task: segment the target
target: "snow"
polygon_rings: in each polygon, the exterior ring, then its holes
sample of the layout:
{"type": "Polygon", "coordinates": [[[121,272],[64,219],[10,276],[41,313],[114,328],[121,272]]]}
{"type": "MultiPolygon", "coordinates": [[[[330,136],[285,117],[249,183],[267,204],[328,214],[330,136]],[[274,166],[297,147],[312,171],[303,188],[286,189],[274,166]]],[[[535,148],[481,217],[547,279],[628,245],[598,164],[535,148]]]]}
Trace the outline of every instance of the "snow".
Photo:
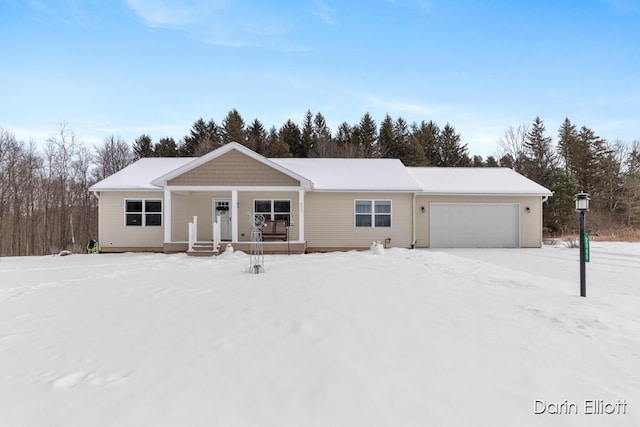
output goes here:
{"type": "Polygon", "coordinates": [[[426,167],[408,167],[409,171],[422,188],[422,192],[427,194],[470,195],[496,194],[501,195],[553,195],[549,190],[508,168],[448,168],[426,167]]]}
{"type": "Polygon", "coordinates": [[[265,256],[266,272],[259,275],[245,274],[249,256],[239,251],[215,258],[194,258],[181,254],[101,254],[0,259],[0,426],[113,426],[136,425],[173,426],[426,426],[494,425],[621,426],[640,425],[640,291],[640,244],[592,242],[591,261],[587,266],[587,298],[579,298],[578,249],[548,246],[541,249],[468,249],[422,250],[390,249],[378,254],[367,252],[265,256]],[[584,415],[584,400],[626,401],[626,414],[584,415]],[[560,402],[575,402],[580,413],[570,415],[534,414],[535,401],[560,402]]]}
{"type": "Polygon", "coordinates": [[[92,191],[117,190],[159,190],[162,189],[151,182],[159,177],[196,159],[192,157],[174,157],[172,158],[155,157],[151,158],[142,158],[123,169],[97,183],[89,189],[92,191]]]}
{"type": "Polygon", "coordinates": [[[314,190],[326,191],[420,191],[420,187],[399,159],[344,158],[272,158],[271,161],[297,174],[305,177],[313,182],[314,190]]]}

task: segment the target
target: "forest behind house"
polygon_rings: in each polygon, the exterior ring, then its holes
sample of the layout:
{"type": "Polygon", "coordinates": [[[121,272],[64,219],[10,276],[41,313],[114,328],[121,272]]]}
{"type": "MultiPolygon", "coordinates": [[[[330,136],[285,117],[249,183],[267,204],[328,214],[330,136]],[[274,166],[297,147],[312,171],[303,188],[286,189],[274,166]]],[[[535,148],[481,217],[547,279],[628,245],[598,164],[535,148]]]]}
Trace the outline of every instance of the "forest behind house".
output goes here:
{"type": "Polygon", "coordinates": [[[554,138],[549,135],[541,118],[537,117],[531,123],[509,127],[498,140],[495,155],[484,158],[470,153],[460,134],[448,123],[442,127],[433,121],[408,122],[401,117],[394,119],[387,114],[379,124],[367,113],[355,124],[341,123],[335,132],[331,130],[322,114],[307,111],[300,125],[289,119],[278,129],[274,126],[268,129],[257,119],[247,124],[237,110],[232,109],[219,124],[213,120],[197,119],[185,136],[176,141],[171,135],[155,141],[145,133],[130,143],[114,135],[106,137],[101,145],[91,148],[78,138],[67,123],[61,123],[43,145],[17,140],[10,129],[0,128],[0,256],[43,255],[66,250],[82,253],[90,239],[97,239],[97,197],[89,192],[90,186],[143,157],[187,157],[203,155],[232,141],[236,141],[267,157],[321,157],[398,158],[407,166],[468,167],[509,167],[549,189],[555,194],[544,205],[544,233],[548,237],[573,235],[578,230],[573,198],[576,193],[586,190],[591,196],[591,208],[587,222],[588,232],[602,239],[617,240],[638,240],[640,234],[640,141],[611,141],[599,136],[591,129],[565,119],[554,138]]]}

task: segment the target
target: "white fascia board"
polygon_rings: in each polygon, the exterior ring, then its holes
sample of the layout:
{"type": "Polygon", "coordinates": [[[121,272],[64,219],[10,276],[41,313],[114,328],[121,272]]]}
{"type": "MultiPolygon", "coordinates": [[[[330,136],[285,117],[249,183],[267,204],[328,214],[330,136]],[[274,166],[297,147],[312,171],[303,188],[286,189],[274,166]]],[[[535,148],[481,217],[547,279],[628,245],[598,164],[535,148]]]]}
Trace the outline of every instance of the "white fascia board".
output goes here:
{"type": "Polygon", "coordinates": [[[305,188],[301,186],[166,186],[164,189],[175,192],[196,192],[200,191],[217,192],[223,192],[235,190],[239,191],[262,192],[297,192],[301,190],[305,190],[305,188]]]}
{"type": "Polygon", "coordinates": [[[101,188],[95,189],[91,186],[88,191],[97,192],[162,192],[164,188],[153,188],[143,187],[137,188],[133,187],[125,188],[101,188]]]}
{"type": "Polygon", "coordinates": [[[396,189],[392,190],[386,189],[333,189],[314,189],[313,192],[322,193],[387,193],[410,194],[420,194],[414,189],[402,189],[398,190],[396,189]]]}
{"type": "Polygon", "coordinates": [[[283,167],[261,155],[238,143],[234,142],[230,142],[217,149],[198,158],[152,181],[152,185],[165,186],[168,181],[184,173],[223,155],[233,150],[235,150],[255,160],[292,178],[299,181],[305,186],[312,188],[312,184],[310,180],[293,172],[288,169],[283,167]]]}
{"type": "Polygon", "coordinates": [[[443,192],[418,192],[417,195],[428,196],[470,196],[509,197],[536,197],[551,196],[553,193],[465,193],[443,192]]]}

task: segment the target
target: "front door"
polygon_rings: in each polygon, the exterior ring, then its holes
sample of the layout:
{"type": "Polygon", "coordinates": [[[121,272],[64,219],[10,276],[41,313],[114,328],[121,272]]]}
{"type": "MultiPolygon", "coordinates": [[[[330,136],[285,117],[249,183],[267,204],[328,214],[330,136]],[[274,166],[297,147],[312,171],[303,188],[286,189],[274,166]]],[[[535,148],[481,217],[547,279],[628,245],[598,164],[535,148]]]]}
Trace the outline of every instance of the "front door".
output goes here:
{"type": "Polygon", "coordinates": [[[231,204],[231,199],[214,199],[213,203],[214,207],[213,211],[214,213],[214,222],[216,222],[218,217],[220,217],[220,241],[230,241],[232,233],[231,232],[231,214],[230,210],[231,204]]]}

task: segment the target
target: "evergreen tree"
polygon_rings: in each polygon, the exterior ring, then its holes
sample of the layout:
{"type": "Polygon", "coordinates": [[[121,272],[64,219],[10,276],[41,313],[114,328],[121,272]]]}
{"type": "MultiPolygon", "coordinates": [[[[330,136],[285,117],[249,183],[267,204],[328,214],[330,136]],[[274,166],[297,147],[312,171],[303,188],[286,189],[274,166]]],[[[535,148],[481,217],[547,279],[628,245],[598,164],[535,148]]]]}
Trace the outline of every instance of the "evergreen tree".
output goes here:
{"type": "Polygon", "coordinates": [[[245,135],[245,123],[238,111],[236,109],[232,109],[227,115],[223,121],[222,126],[223,124],[223,143],[226,144],[230,142],[236,142],[246,146],[245,135]]]}
{"type": "Polygon", "coordinates": [[[550,184],[549,188],[554,194],[543,206],[543,223],[544,231],[556,235],[561,235],[569,232],[575,230],[574,199],[576,184],[572,176],[560,167],[553,167],[549,180],[550,184]]]}
{"type": "Polygon", "coordinates": [[[316,157],[335,157],[335,153],[334,140],[333,140],[330,128],[327,126],[326,121],[322,114],[318,112],[314,118],[312,140],[312,155],[316,157]]]}
{"type": "Polygon", "coordinates": [[[313,143],[313,135],[314,131],[313,120],[313,116],[310,110],[307,110],[303,121],[301,139],[301,157],[309,157],[314,150],[313,143]]]}
{"type": "Polygon", "coordinates": [[[264,155],[267,153],[267,133],[261,122],[256,118],[247,129],[247,147],[255,151],[259,154],[264,155]]]}
{"type": "Polygon", "coordinates": [[[289,119],[285,123],[280,129],[278,133],[278,141],[283,146],[279,148],[279,155],[273,157],[287,157],[291,156],[296,158],[301,157],[304,153],[302,147],[301,133],[299,128],[293,121],[289,119]],[[284,149],[285,145],[288,149],[284,149]]]}
{"type": "Polygon", "coordinates": [[[557,151],[566,173],[570,173],[570,165],[572,161],[571,155],[576,141],[577,135],[576,126],[572,124],[568,117],[565,119],[558,132],[558,138],[557,151]]]}
{"type": "Polygon", "coordinates": [[[151,138],[149,135],[143,134],[135,140],[133,146],[133,150],[134,160],[137,160],[141,158],[152,157],[156,156],[151,138]]]}
{"type": "Polygon", "coordinates": [[[475,167],[484,167],[485,165],[482,156],[476,155],[473,156],[472,165],[470,166],[475,167]]]}
{"type": "Polygon", "coordinates": [[[354,130],[354,137],[357,148],[357,157],[362,157],[367,158],[372,157],[375,152],[375,147],[377,140],[377,127],[376,123],[368,112],[361,118],[361,119],[358,125],[354,130]]]}
{"type": "Polygon", "coordinates": [[[427,162],[423,148],[421,143],[411,132],[409,135],[408,151],[405,160],[403,160],[403,164],[407,166],[411,166],[415,167],[422,166],[426,166],[427,162]]]}
{"type": "Polygon", "coordinates": [[[379,132],[376,157],[393,158],[394,156],[390,154],[391,151],[394,144],[394,124],[392,119],[387,113],[385,117],[381,123],[379,132]]]}
{"type": "Polygon", "coordinates": [[[354,142],[354,129],[346,122],[342,122],[339,126],[336,135],[335,140],[338,150],[338,156],[345,158],[352,158],[356,157],[357,150],[357,146],[354,142]]]}
{"type": "Polygon", "coordinates": [[[442,163],[437,166],[452,167],[462,167],[470,165],[470,159],[468,155],[467,145],[461,143],[461,135],[456,133],[454,127],[447,123],[440,133],[439,140],[442,162],[442,163]]]}
{"type": "Polygon", "coordinates": [[[440,130],[436,123],[432,121],[427,122],[421,121],[420,125],[412,124],[412,137],[420,143],[425,157],[425,166],[436,166],[442,163],[439,146],[439,138],[440,130]]]}
{"type": "Polygon", "coordinates": [[[488,156],[486,160],[485,166],[488,167],[499,167],[499,163],[498,162],[495,158],[494,156],[488,156]]]}
{"type": "Polygon", "coordinates": [[[171,137],[162,137],[159,141],[155,146],[155,152],[158,157],[177,157],[178,153],[177,146],[174,139],[171,137]]]}
{"type": "Polygon", "coordinates": [[[221,137],[221,133],[219,128],[213,119],[207,122],[206,122],[200,117],[192,126],[189,134],[184,137],[178,149],[179,155],[183,157],[200,156],[205,154],[218,148],[222,145],[221,137]]]}
{"type": "Polygon", "coordinates": [[[531,126],[524,142],[524,158],[521,173],[530,179],[544,186],[548,186],[551,184],[550,180],[551,174],[556,165],[556,159],[552,144],[551,137],[546,136],[544,123],[540,117],[536,117],[531,126]]]}

